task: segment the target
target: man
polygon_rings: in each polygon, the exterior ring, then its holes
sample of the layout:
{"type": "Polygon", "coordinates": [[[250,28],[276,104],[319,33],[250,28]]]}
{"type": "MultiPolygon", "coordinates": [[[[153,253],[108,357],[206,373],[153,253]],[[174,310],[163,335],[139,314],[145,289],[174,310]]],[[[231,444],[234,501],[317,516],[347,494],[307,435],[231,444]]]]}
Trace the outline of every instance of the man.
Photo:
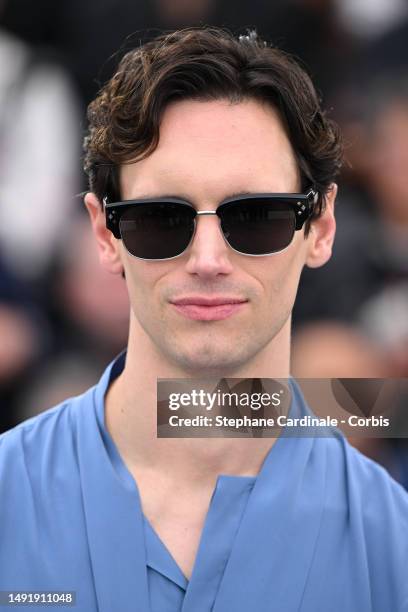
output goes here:
{"type": "MultiPolygon", "coordinates": [[[[7,433],[1,438],[0,587],[8,591],[75,591],[77,609],[84,611],[246,611],[407,610],[408,501],[403,489],[378,466],[351,448],[340,433],[331,438],[225,439],[157,439],[156,434],[156,384],[158,378],[253,377],[290,377],[290,316],[302,267],[319,267],[329,259],[335,231],[333,209],[336,192],[334,181],[342,160],[338,131],[322,112],[309,78],[293,60],[259,42],[254,34],[236,40],[223,31],[200,29],[175,32],[128,53],[89,109],[90,128],[85,148],[91,190],[85,197],[103,267],[126,278],[131,307],[128,349],[109,366],[97,386],[7,433]]],[[[294,382],[291,409],[302,415],[308,410],[294,382]]]]}

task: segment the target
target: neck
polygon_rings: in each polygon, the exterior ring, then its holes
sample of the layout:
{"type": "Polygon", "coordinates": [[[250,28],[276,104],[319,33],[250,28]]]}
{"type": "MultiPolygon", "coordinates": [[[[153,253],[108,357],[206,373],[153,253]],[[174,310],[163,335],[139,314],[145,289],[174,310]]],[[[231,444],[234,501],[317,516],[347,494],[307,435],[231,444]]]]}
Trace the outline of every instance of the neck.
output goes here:
{"type": "Polygon", "coordinates": [[[125,369],[107,391],[105,406],[105,420],[107,428],[128,468],[134,475],[139,470],[159,472],[165,471],[169,478],[174,478],[198,485],[206,482],[211,483],[219,473],[252,477],[258,473],[267,453],[275,442],[274,438],[257,439],[241,438],[157,438],[157,403],[156,394],[158,378],[203,378],[207,377],[264,378],[289,378],[290,318],[270,343],[248,363],[231,370],[214,373],[185,371],[176,364],[171,363],[158,353],[150,339],[132,318],[125,369]]]}

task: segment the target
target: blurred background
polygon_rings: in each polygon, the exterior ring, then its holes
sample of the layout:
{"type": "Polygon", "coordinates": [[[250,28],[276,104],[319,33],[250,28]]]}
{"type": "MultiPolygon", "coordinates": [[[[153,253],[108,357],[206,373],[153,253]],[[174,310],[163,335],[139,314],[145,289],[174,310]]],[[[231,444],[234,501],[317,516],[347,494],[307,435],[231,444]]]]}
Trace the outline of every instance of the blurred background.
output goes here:
{"type": "MultiPolygon", "coordinates": [[[[86,107],[104,81],[110,76],[124,51],[166,29],[201,24],[224,26],[239,34],[254,26],[262,37],[299,57],[310,73],[331,116],[339,122],[345,135],[347,162],[341,179],[337,208],[338,231],[332,260],[320,270],[304,270],[293,319],[293,375],[297,377],[408,377],[408,0],[159,0],[36,0],[0,0],[0,432],[96,383],[106,365],[127,343],[128,301],[124,280],[104,272],[100,267],[80,194],[86,187],[81,158],[86,107]]],[[[408,452],[405,440],[360,440],[360,449],[383,463],[395,477],[408,487],[408,452]]]]}

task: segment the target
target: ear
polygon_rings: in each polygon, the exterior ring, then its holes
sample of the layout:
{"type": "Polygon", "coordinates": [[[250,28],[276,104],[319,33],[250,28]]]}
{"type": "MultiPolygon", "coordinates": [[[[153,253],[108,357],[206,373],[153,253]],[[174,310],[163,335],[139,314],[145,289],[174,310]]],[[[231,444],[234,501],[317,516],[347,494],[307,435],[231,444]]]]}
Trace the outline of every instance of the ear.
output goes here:
{"type": "Polygon", "coordinates": [[[313,221],[310,226],[309,234],[307,238],[308,242],[307,253],[305,263],[309,268],[316,268],[324,265],[331,257],[336,228],[336,224],[334,214],[334,205],[337,192],[337,185],[333,183],[330,187],[325,197],[325,209],[321,216],[313,221]]]}
{"type": "Polygon", "coordinates": [[[85,195],[84,202],[90,216],[93,231],[97,242],[99,254],[99,258],[102,265],[106,270],[114,274],[121,274],[123,270],[119,246],[119,241],[113,235],[111,231],[106,228],[105,214],[102,206],[99,200],[94,193],[90,192],[85,195]]]}

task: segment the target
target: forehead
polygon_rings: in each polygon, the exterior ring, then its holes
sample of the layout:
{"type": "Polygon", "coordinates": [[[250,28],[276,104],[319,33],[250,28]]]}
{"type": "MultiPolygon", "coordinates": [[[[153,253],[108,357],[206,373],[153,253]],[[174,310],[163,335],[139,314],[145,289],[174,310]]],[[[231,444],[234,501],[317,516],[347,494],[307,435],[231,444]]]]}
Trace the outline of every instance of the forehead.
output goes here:
{"type": "Polygon", "coordinates": [[[189,198],[222,199],[232,193],[258,191],[294,191],[298,189],[299,173],[293,151],[279,115],[272,107],[254,100],[247,100],[234,104],[224,100],[206,102],[186,100],[170,104],[165,110],[160,127],[160,137],[157,149],[147,158],[133,164],[125,165],[121,168],[121,184],[123,195],[126,199],[152,195],[177,195],[189,198]]]}

